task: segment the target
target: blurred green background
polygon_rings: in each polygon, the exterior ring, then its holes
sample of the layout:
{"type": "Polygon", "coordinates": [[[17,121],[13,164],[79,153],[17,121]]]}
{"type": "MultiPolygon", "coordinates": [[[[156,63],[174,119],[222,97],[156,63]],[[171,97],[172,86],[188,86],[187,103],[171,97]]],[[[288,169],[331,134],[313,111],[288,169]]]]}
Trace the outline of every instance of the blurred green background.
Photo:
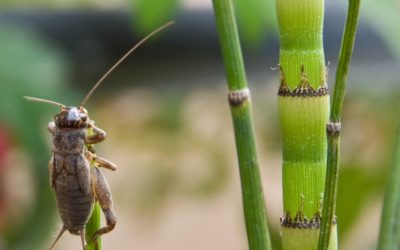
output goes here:
{"type": "MultiPolygon", "coordinates": [[[[116,163],[119,168],[115,173],[105,171],[111,187],[118,216],[117,226],[113,232],[103,237],[104,249],[220,249],[239,250],[247,248],[241,205],[240,188],[229,108],[226,101],[225,78],[210,1],[192,0],[135,0],[127,1],[81,0],[68,1],[34,0],[1,1],[0,16],[0,249],[20,250],[45,249],[50,243],[61,224],[48,181],[47,163],[50,157],[51,138],[45,127],[59,109],[49,105],[30,103],[22,99],[23,95],[52,99],[70,105],[77,105],[88,90],[117,59],[145,34],[172,18],[177,23],[144,45],[108,78],[86,105],[97,125],[108,132],[108,139],[96,147],[99,155],[116,163]]],[[[379,1],[365,0],[362,7],[360,24],[350,74],[343,121],[342,156],[337,213],[339,226],[340,249],[375,249],[383,190],[387,174],[386,170],[391,157],[395,124],[398,116],[400,53],[400,0],[379,1]]],[[[278,43],[273,0],[235,0],[248,77],[253,94],[255,127],[268,212],[275,240],[275,249],[279,249],[279,218],[282,214],[281,181],[281,151],[276,102],[278,72],[271,70],[278,62],[278,43]]],[[[346,1],[327,1],[324,33],[326,58],[330,62],[329,85],[333,82],[340,39],[346,12],[346,1]]],[[[80,238],[66,234],[54,249],[80,249],[80,238]]]]}

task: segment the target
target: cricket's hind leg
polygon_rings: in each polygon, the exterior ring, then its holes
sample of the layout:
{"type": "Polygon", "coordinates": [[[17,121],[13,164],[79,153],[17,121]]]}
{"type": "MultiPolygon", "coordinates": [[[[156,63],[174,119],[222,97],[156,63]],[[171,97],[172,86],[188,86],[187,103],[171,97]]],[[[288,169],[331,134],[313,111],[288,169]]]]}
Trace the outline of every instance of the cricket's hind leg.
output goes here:
{"type": "Polygon", "coordinates": [[[49,250],[53,249],[53,248],[58,241],[66,230],[68,229],[63,225],[63,226],[56,238],[52,244],[49,248],[49,250]]]}
{"type": "Polygon", "coordinates": [[[107,183],[106,179],[101,171],[96,167],[92,167],[91,174],[93,188],[95,195],[95,197],[98,201],[103,212],[105,216],[107,226],[101,228],[97,230],[91,238],[90,242],[94,241],[100,236],[109,232],[113,230],[116,224],[116,216],[114,211],[112,198],[110,190],[107,183]]]}

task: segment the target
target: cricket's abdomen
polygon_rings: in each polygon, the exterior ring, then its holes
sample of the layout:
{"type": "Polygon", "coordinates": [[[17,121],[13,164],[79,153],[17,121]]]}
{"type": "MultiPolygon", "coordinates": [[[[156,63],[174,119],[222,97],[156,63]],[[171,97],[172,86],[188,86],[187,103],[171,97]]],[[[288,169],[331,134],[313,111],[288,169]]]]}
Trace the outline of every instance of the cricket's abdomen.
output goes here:
{"type": "Polygon", "coordinates": [[[55,154],[54,157],[55,161],[54,161],[56,168],[60,171],[56,171],[54,178],[54,188],[59,212],[65,227],[73,234],[79,234],[79,231],[85,227],[90,216],[94,199],[93,190],[92,192],[90,177],[90,167],[88,162],[83,155],[64,155],[64,156],[55,154]]]}

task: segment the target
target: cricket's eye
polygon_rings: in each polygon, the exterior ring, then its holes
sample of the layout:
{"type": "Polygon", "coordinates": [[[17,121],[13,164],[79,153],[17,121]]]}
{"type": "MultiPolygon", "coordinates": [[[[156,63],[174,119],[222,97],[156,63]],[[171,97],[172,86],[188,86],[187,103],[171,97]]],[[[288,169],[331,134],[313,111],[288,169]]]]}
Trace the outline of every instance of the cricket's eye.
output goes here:
{"type": "Polygon", "coordinates": [[[82,122],[83,120],[83,122],[87,121],[87,116],[85,114],[81,114],[80,117],[82,122]]]}

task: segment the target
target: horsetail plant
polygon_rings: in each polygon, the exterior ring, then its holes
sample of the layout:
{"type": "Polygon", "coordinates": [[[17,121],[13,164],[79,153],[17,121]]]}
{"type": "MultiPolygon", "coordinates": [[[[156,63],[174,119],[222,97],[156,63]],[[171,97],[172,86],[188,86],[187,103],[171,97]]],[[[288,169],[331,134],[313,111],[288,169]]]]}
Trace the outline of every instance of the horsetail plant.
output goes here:
{"type": "Polygon", "coordinates": [[[251,112],[251,106],[250,91],[247,86],[247,81],[242,56],[232,0],[213,0],[214,11],[220,43],[226,71],[229,92],[228,97],[233,121],[240,175],[241,181],[243,206],[249,249],[252,250],[266,250],[271,249],[270,238],[267,223],[266,211],[260,174],[256,151],[251,112]]]}
{"type": "MultiPolygon", "coordinates": [[[[298,250],[317,249],[326,172],[327,150],[326,123],[328,123],[329,109],[329,97],[327,89],[326,71],[322,36],[324,13],[324,0],[276,0],[276,4],[280,35],[280,84],[278,96],[279,115],[283,148],[283,201],[284,215],[281,219],[282,249],[298,250]]],[[[332,228],[329,249],[337,249],[337,235],[336,228],[332,228]]]]}
{"type": "Polygon", "coordinates": [[[332,230],[336,230],[334,225],[335,223],[335,212],[337,193],[337,186],[339,163],[340,137],[341,127],[341,117],[343,106],[347,76],[350,62],[354,45],[359,13],[360,0],[349,0],[348,11],[347,18],[340,51],[332,102],[329,121],[326,127],[328,142],[328,153],[327,166],[326,183],[324,195],[322,221],[318,246],[319,250],[327,249],[329,243],[332,230]]]}

